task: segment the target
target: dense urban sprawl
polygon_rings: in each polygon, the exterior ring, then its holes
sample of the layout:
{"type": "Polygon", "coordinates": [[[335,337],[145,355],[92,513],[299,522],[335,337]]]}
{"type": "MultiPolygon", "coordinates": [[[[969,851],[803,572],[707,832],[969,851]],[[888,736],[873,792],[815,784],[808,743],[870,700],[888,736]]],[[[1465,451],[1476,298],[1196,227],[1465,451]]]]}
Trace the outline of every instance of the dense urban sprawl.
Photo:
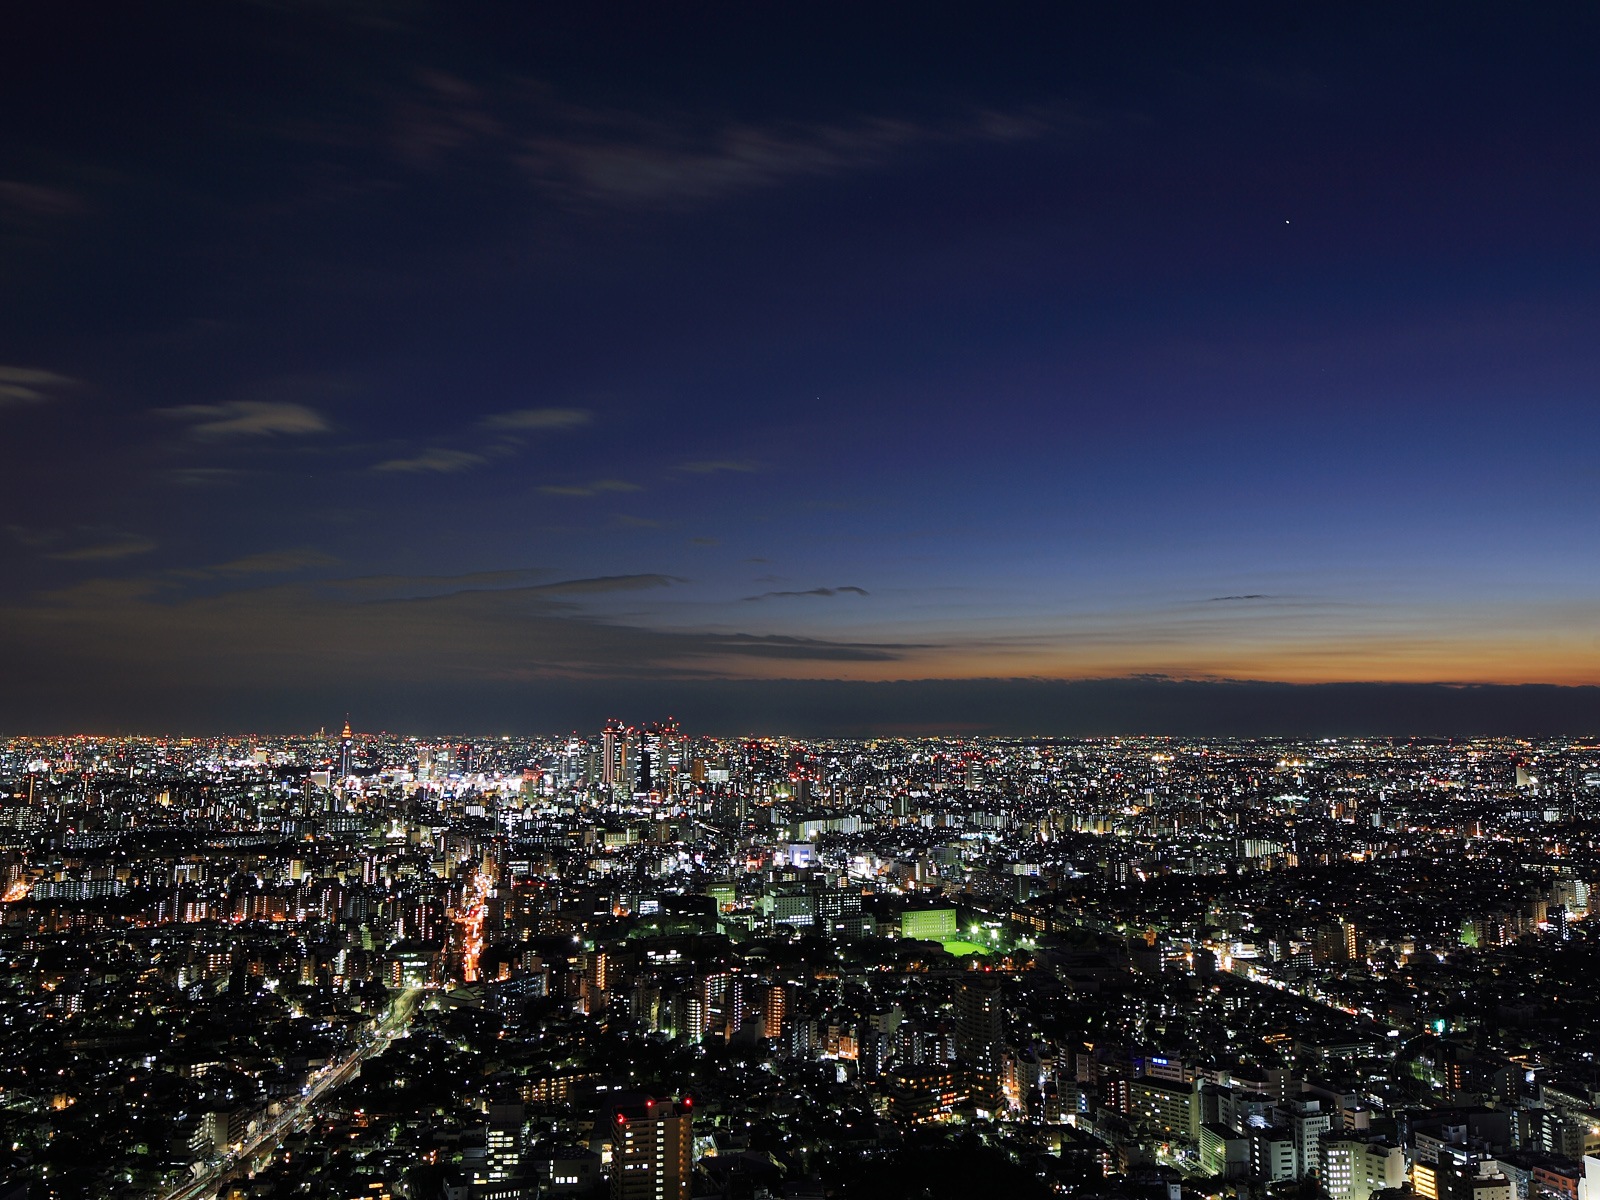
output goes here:
{"type": "Polygon", "coordinates": [[[1428,1200],[1600,1200],[1600,924],[1588,914],[1600,870],[1600,744],[1562,741],[1039,739],[890,738],[855,742],[689,737],[670,721],[558,738],[404,736],[343,731],[285,738],[14,737],[0,743],[0,1197],[498,1199],[609,1194],[627,1200],[978,1195],[1400,1197],[1428,1200]]]}

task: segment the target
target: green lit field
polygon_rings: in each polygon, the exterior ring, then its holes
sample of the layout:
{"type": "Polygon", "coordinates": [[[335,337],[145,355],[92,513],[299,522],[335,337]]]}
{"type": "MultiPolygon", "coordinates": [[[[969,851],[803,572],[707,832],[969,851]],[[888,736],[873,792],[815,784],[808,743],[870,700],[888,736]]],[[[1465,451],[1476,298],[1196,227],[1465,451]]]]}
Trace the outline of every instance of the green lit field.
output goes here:
{"type": "Polygon", "coordinates": [[[991,952],[993,948],[980,945],[972,942],[956,939],[942,941],[943,948],[956,957],[991,952]]]}

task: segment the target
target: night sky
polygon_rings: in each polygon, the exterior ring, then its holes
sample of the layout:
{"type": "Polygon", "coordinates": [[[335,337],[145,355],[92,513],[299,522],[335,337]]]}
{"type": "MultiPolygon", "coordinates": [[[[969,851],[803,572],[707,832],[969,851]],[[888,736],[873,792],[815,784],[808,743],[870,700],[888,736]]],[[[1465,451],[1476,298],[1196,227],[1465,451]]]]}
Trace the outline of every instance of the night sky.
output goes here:
{"type": "Polygon", "coordinates": [[[29,0],[8,10],[0,75],[0,731],[300,729],[352,719],[359,728],[557,730],[675,714],[690,731],[1535,732],[1600,728],[1600,9],[1584,5],[742,5],[351,2],[81,4],[29,0]]]}

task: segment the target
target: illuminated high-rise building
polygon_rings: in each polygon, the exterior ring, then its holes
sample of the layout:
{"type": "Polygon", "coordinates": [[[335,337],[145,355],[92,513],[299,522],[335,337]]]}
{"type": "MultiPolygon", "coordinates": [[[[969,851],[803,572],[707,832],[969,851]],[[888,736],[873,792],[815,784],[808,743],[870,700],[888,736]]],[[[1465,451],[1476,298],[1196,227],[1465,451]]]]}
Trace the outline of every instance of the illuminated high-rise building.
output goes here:
{"type": "Polygon", "coordinates": [[[627,747],[626,728],[618,721],[612,720],[607,722],[602,733],[601,782],[608,790],[622,786],[627,776],[627,747]]]}
{"type": "Polygon", "coordinates": [[[763,1036],[768,1039],[778,1039],[782,1037],[787,1007],[787,997],[785,987],[779,983],[773,983],[767,987],[762,1002],[763,1036]]]}
{"type": "Polygon", "coordinates": [[[612,1111],[611,1200],[689,1200],[691,1192],[692,1148],[692,1102],[686,1097],[677,1103],[647,1097],[615,1106],[612,1111]]]}
{"type": "Polygon", "coordinates": [[[337,778],[341,781],[350,777],[353,769],[353,734],[347,714],[343,727],[338,755],[337,778]]]}
{"type": "Polygon", "coordinates": [[[474,1194],[521,1196],[527,1194],[527,1188],[511,1185],[523,1175],[523,1105],[508,1103],[490,1103],[486,1133],[486,1154],[481,1166],[474,1171],[474,1194]]]}
{"type": "Polygon", "coordinates": [[[969,1071],[972,1093],[975,1098],[993,1103],[998,1097],[1001,1060],[1004,1047],[1004,1029],[1002,1003],[998,982],[989,972],[975,972],[959,984],[956,999],[956,1026],[955,1037],[957,1058],[969,1071]]]}
{"type": "Polygon", "coordinates": [[[651,724],[642,731],[640,738],[640,755],[637,791],[669,793],[687,762],[680,730],[677,723],[669,717],[667,721],[651,724]]]}
{"type": "Polygon", "coordinates": [[[1355,925],[1348,921],[1324,924],[1317,929],[1314,944],[1314,961],[1319,964],[1356,961],[1360,956],[1360,939],[1355,925]]]}
{"type": "Polygon", "coordinates": [[[639,793],[648,793],[654,789],[653,761],[648,738],[642,736],[638,758],[638,773],[635,790],[639,793]]]}

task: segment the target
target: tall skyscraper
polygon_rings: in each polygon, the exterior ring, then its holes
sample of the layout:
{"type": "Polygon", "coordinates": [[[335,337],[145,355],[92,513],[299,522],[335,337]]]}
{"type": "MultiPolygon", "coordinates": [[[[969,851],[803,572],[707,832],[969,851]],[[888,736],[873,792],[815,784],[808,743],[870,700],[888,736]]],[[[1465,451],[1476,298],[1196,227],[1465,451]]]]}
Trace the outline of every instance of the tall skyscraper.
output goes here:
{"type": "Polygon", "coordinates": [[[787,995],[785,987],[780,983],[773,983],[768,986],[762,999],[763,1029],[763,1036],[768,1039],[777,1039],[782,1038],[787,1007],[787,995]]]}
{"type": "Polygon", "coordinates": [[[337,778],[341,781],[350,777],[353,767],[353,735],[349,719],[347,714],[343,727],[338,755],[337,778]]]}
{"type": "Polygon", "coordinates": [[[680,729],[676,722],[670,718],[664,722],[654,723],[644,728],[640,735],[639,768],[637,791],[670,793],[687,761],[680,729]]]}
{"type": "Polygon", "coordinates": [[[618,720],[610,720],[606,724],[602,733],[601,783],[606,789],[614,789],[623,785],[627,777],[627,740],[625,727],[618,720]]]}
{"type": "Polygon", "coordinates": [[[611,1200],[689,1200],[691,1192],[692,1149],[692,1102],[686,1097],[676,1103],[645,1097],[612,1108],[611,1200]]]}
{"type": "Polygon", "coordinates": [[[970,1087],[974,1099],[992,1104],[998,1101],[1004,1031],[1002,1006],[998,982],[989,972],[973,972],[959,984],[956,999],[956,1051],[958,1060],[970,1074],[970,1087]]]}
{"type": "Polygon", "coordinates": [[[641,739],[639,755],[639,765],[636,792],[647,793],[654,790],[653,763],[649,739],[646,737],[641,739]]]}

